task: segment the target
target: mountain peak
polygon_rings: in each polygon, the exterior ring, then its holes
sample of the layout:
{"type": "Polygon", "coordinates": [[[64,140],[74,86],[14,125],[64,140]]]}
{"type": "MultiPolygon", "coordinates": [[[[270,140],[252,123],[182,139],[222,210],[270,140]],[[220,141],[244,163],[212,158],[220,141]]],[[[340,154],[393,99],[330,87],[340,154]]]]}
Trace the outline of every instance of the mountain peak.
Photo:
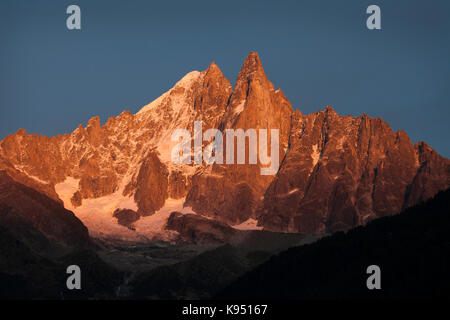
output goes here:
{"type": "Polygon", "coordinates": [[[28,134],[26,130],[22,128],[20,128],[16,133],[16,135],[21,136],[27,136],[28,134]]]}
{"type": "MultiPolygon", "coordinates": [[[[230,82],[224,75],[218,66],[213,61],[206,70],[201,73],[204,75],[201,85],[194,100],[194,109],[201,110],[209,115],[203,114],[207,117],[216,119],[218,117],[224,112],[230,95],[231,95],[232,89],[230,82]]],[[[212,123],[208,124],[212,126],[212,123]]]]}
{"type": "Polygon", "coordinates": [[[241,79],[247,79],[251,77],[261,77],[266,78],[266,77],[261,61],[257,52],[250,52],[244,62],[241,69],[238,77],[238,81],[241,79]]]}
{"type": "MultiPolygon", "coordinates": [[[[275,91],[273,85],[268,79],[264,71],[261,61],[257,52],[250,52],[246,58],[237,77],[236,84],[229,102],[228,113],[224,118],[224,123],[228,123],[228,125],[234,125],[237,118],[242,118],[242,122],[246,122],[245,127],[253,123],[253,128],[257,128],[262,121],[268,126],[268,117],[273,120],[273,115],[277,114],[276,118],[281,114],[292,112],[292,108],[289,102],[280,90],[275,91]],[[240,115],[245,109],[249,115],[245,116],[240,115]],[[252,121],[245,120],[247,116],[251,117],[252,121]]],[[[279,119],[273,123],[274,127],[280,127],[279,119]]]]}
{"type": "Polygon", "coordinates": [[[217,71],[221,72],[220,68],[217,65],[213,60],[213,63],[212,61],[206,71],[207,73],[210,72],[217,72],[217,71]]]}
{"type": "Polygon", "coordinates": [[[92,118],[88,120],[87,127],[100,127],[100,118],[99,116],[96,116],[92,117],[92,118]]]}
{"type": "Polygon", "coordinates": [[[221,70],[215,63],[216,62],[211,62],[211,63],[208,68],[204,71],[205,76],[204,81],[207,82],[213,79],[216,81],[223,82],[221,81],[226,80],[226,82],[229,82],[225,77],[221,70]]]}
{"type": "Polygon", "coordinates": [[[252,51],[252,52],[249,53],[245,61],[246,62],[252,63],[252,62],[257,64],[261,64],[261,62],[259,56],[257,52],[252,51]]]}

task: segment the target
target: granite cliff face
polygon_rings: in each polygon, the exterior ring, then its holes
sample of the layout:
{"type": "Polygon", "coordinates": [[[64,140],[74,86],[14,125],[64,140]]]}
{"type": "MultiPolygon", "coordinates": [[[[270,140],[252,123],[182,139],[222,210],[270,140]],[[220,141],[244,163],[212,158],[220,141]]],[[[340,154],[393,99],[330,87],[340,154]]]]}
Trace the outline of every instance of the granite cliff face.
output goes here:
{"type": "Polygon", "coordinates": [[[266,191],[263,206],[257,211],[260,221],[266,228],[293,232],[310,233],[332,232],[346,229],[363,224],[375,218],[394,214],[447,188],[450,182],[450,160],[441,157],[422,143],[413,146],[408,136],[403,131],[393,132],[389,126],[379,118],[373,119],[364,114],[362,117],[340,117],[332,108],[328,107],[323,111],[306,116],[297,111],[294,113],[289,150],[278,174],[266,191]],[[426,183],[420,179],[426,170],[426,183]],[[426,190],[427,196],[415,190],[426,190]]]}
{"type": "MultiPolygon", "coordinates": [[[[249,164],[249,139],[246,139],[245,146],[246,153],[245,164],[226,164],[225,160],[223,165],[215,164],[203,172],[199,172],[193,179],[193,185],[186,199],[186,204],[191,206],[197,212],[231,224],[240,224],[251,217],[264,193],[274,176],[270,175],[261,175],[260,166],[265,167],[258,161],[256,165],[249,164]]],[[[288,145],[290,129],[290,119],[293,109],[288,100],[280,90],[275,90],[271,82],[267,79],[260,60],[257,54],[253,52],[246,59],[238,76],[235,88],[230,97],[228,106],[224,114],[219,127],[223,133],[226,129],[241,129],[245,131],[249,129],[279,129],[279,159],[283,158],[288,145]]],[[[236,163],[238,146],[236,141],[234,153],[234,158],[236,163]]],[[[224,150],[226,150],[226,139],[224,138],[224,150]]],[[[270,141],[270,134],[267,140],[270,141]]],[[[266,149],[270,151],[270,146],[266,149]]]]}
{"type": "MultiPolygon", "coordinates": [[[[146,239],[165,232],[170,213],[174,211],[200,215],[239,228],[244,226],[284,232],[321,233],[347,229],[381,216],[390,215],[431,197],[450,186],[450,160],[442,157],[423,142],[413,145],[404,131],[395,132],[380,118],[340,116],[330,107],[307,116],[293,108],[280,89],[276,90],[267,78],[258,55],[252,51],[245,61],[233,89],[216,64],[212,63],[204,72],[194,71],[186,75],[171,89],[135,114],[126,111],[116,117],[110,117],[103,126],[97,116],[89,120],[86,127],[80,126],[70,134],[48,137],[29,134],[23,129],[6,137],[0,144],[0,167],[13,179],[50,197],[74,212],[88,228],[91,235],[146,239]],[[201,121],[204,133],[209,128],[228,129],[279,129],[279,171],[273,175],[260,175],[261,163],[249,164],[247,139],[245,164],[173,164],[170,153],[178,141],[172,141],[171,136],[175,129],[186,129],[192,134],[195,121],[201,121]]],[[[204,148],[212,141],[203,141],[204,148]]],[[[237,143],[232,153],[237,154],[237,143]]],[[[178,224],[176,230],[184,230],[178,224]]]]}

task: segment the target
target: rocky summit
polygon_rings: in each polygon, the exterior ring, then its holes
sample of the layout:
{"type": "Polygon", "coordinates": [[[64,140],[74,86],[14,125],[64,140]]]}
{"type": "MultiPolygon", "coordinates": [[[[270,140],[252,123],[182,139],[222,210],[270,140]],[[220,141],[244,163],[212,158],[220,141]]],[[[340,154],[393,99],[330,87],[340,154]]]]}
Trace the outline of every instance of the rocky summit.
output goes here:
{"type": "MultiPolygon", "coordinates": [[[[3,177],[0,204],[21,207],[26,205],[12,200],[14,190],[29,194],[31,189],[41,194],[56,207],[59,215],[71,211],[82,221],[92,237],[137,240],[159,239],[166,240],[178,239],[183,230],[192,230],[197,222],[203,230],[208,226],[229,234],[235,229],[258,229],[294,233],[317,234],[334,232],[365,224],[375,218],[398,213],[404,209],[421,202],[450,187],[450,160],[441,156],[424,142],[413,144],[404,131],[395,132],[381,118],[343,116],[327,105],[322,111],[306,115],[292,107],[287,97],[268,80],[258,54],[252,51],[246,58],[233,88],[214,62],[203,72],[194,71],[187,74],[168,91],[135,114],[125,111],[102,125],[98,117],[91,118],[85,127],[81,125],[70,134],[48,137],[29,133],[21,129],[3,139],[0,144],[0,168],[3,177]],[[174,164],[171,160],[172,149],[177,143],[170,138],[175,129],[185,129],[192,133],[195,121],[201,121],[203,129],[279,129],[279,171],[273,175],[260,175],[261,163],[251,164],[174,164]],[[20,189],[5,187],[8,181],[14,186],[20,183],[20,189]]],[[[73,218],[57,216],[61,221],[73,218]]],[[[183,234],[182,240],[190,239],[183,234]]]]}

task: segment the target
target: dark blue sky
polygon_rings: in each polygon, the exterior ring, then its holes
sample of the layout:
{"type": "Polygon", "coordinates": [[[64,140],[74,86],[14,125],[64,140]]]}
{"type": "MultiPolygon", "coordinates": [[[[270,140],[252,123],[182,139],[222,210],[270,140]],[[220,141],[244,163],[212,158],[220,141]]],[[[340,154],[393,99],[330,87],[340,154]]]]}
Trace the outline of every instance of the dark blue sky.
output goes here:
{"type": "Polygon", "coordinates": [[[444,156],[450,157],[449,133],[450,103],[450,1],[317,1],[229,1],[126,1],[0,0],[0,139],[22,127],[29,132],[50,135],[70,132],[93,116],[100,115],[102,123],[126,109],[134,112],[167,90],[186,73],[193,70],[203,70],[214,60],[233,84],[243,61],[250,51],[258,51],[270,80],[284,91],[294,107],[305,113],[314,112],[329,104],[340,114],[360,115],[364,112],[373,117],[383,117],[395,130],[404,129],[414,142],[423,139],[444,156]],[[69,31],[66,27],[66,7],[71,4],[80,5],[82,12],[82,31],[69,31]],[[366,7],[371,4],[380,5],[382,13],[382,31],[371,31],[366,28],[366,7]]]}

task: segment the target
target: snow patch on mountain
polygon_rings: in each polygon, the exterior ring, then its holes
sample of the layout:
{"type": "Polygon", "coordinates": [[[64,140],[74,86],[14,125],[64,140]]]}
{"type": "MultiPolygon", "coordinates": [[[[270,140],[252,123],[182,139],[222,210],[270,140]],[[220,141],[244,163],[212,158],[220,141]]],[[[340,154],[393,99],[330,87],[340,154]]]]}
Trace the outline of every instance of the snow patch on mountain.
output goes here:
{"type": "MultiPolygon", "coordinates": [[[[162,102],[170,96],[171,96],[171,93],[180,88],[186,89],[191,87],[193,83],[199,80],[201,73],[195,70],[187,74],[180,80],[176,83],[174,87],[150,103],[139,110],[136,114],[142,114],[148,111],[153,110],[159,106],[160,106],[162,102]]],[[[182,107],[180,104],[174,104],[175,106],[182,107]]]]}
{"type": "Polygon", "coordinates": [[[74,193],[78,190],[79,184],[80,179],[76,179],[72,177],[69,176],[62,182],[55,185],[55,190],[58,195],[58,197],[63,201],[65,209],[72,210],[73,212],[73,208],[74,208],[72,204],[71,199],[74,193]]]}
{"type": "Polygon", "coordinates": [[[113,217],[113,213],[116,208],[129,209],[137,211],[138,208],[136,203],[132,197],[123,196],[122,191],[116,191],[115,193],[102,197],[90,199],[83,199],[81,206],[75,208],[72,204],[71,199],[73,195],[78,189],[80,179],[76,179],[72,177],[67,177],[64,181],[55,185],[55,190],[59,197],[64,203],[65,208],[72,211],[83,223],[88,228],[90,236],[103,238],[115,235],[114,238],[119,238],[125,240],[139,240],[143,237],[138,236],[131,230],[118,224],[117,219],[113,217]]]}
{"type": "Polygon", "coordinates": [[[317,163],[318,163],[320,155],[320,151],[317,144],[316,144],[312,146],[313,151],[311,155],[311,157],[313,161],[313,169],[317,163]]]}
{"type": "Polygon", "coordinates": [[[41,183],[42,184],[48,184],[48,182],[43,180],[36,176],[30,174],[25,170],[23,165],[14,165],[14,168],[19,171],[23,173],[37,182],[41,183]]]}
{"type": "Polygon", "coordinates": [[[234,108],[233,113],[236,115],[240,114],[245,108],[246,100],[244,99],[243,101],[234,108]]]}
{"type": "Polygon", "coordinates": [[[173,231],[165,230],[166,225],[169,217],[171,213],[175,211],[179,212],[183,214],[191,213],[195,214],[191,207],[183,207],[184,199],[174,199],[168,198],[165,203],[164,207],[159,210],[154,214],[146,217],[142,217],[134,223],[134,227],[136,231],[136,233],[144,235],[148,237],[155,238],[159,240],[164,240],[168,241],[172,239],[172,235],[177,233],[173,231]]]}
{"type": "Polygon", "coordinates": [[[117,219],[113,217],[113,213],[116,208],[137,210],[137,206],[133,198],[125,197],[117,192],[103,197],[92,199],[84,199],[82,204],[83,205],[72,210],[75,214],[83,223],[88,229],[91,236],[99,238],[106,238],[111,237],[124,240],[134,241],[143,239],[145,236],[137,234],[133,231],[125,227],[118,224],[117,219]]]}
{"type": "Polygon", "coordinates": [[[189,213],[196,213],[189,207],[183,207],[184,199],[167,199],[163,208],[159,210],[152,215],[141,218],[133,224],[134,231],[119,224],[113,214],[117,208],[137,211],[138,207],[133,197],[123,196],[121,189],[110,195],[97,198],[89,199],[83,199],[81,206],[75,208],[70,201],[74,193],[78,190],[79,180],[72,177],[67,177],[64,181],[55,185],[55,190],[67,209],[71,210],[83,223],[88,228],[90,236],[98,238],[117,239],[128,241],[147,241],[155,239],[170,241],[173,237],[174,231],[165,230],[168,218],[173,211],[177,211],[184,214],[189,213]]]}
{"type": "Polygon", "coordinates": [[[254,219],[250,218],[249,219],[245,221],[240,224],[232,226],[234,228],[240,230],[261,230],[264,228],[262,227],[257,225],[258,223],[258,221],[254,219]]]}

